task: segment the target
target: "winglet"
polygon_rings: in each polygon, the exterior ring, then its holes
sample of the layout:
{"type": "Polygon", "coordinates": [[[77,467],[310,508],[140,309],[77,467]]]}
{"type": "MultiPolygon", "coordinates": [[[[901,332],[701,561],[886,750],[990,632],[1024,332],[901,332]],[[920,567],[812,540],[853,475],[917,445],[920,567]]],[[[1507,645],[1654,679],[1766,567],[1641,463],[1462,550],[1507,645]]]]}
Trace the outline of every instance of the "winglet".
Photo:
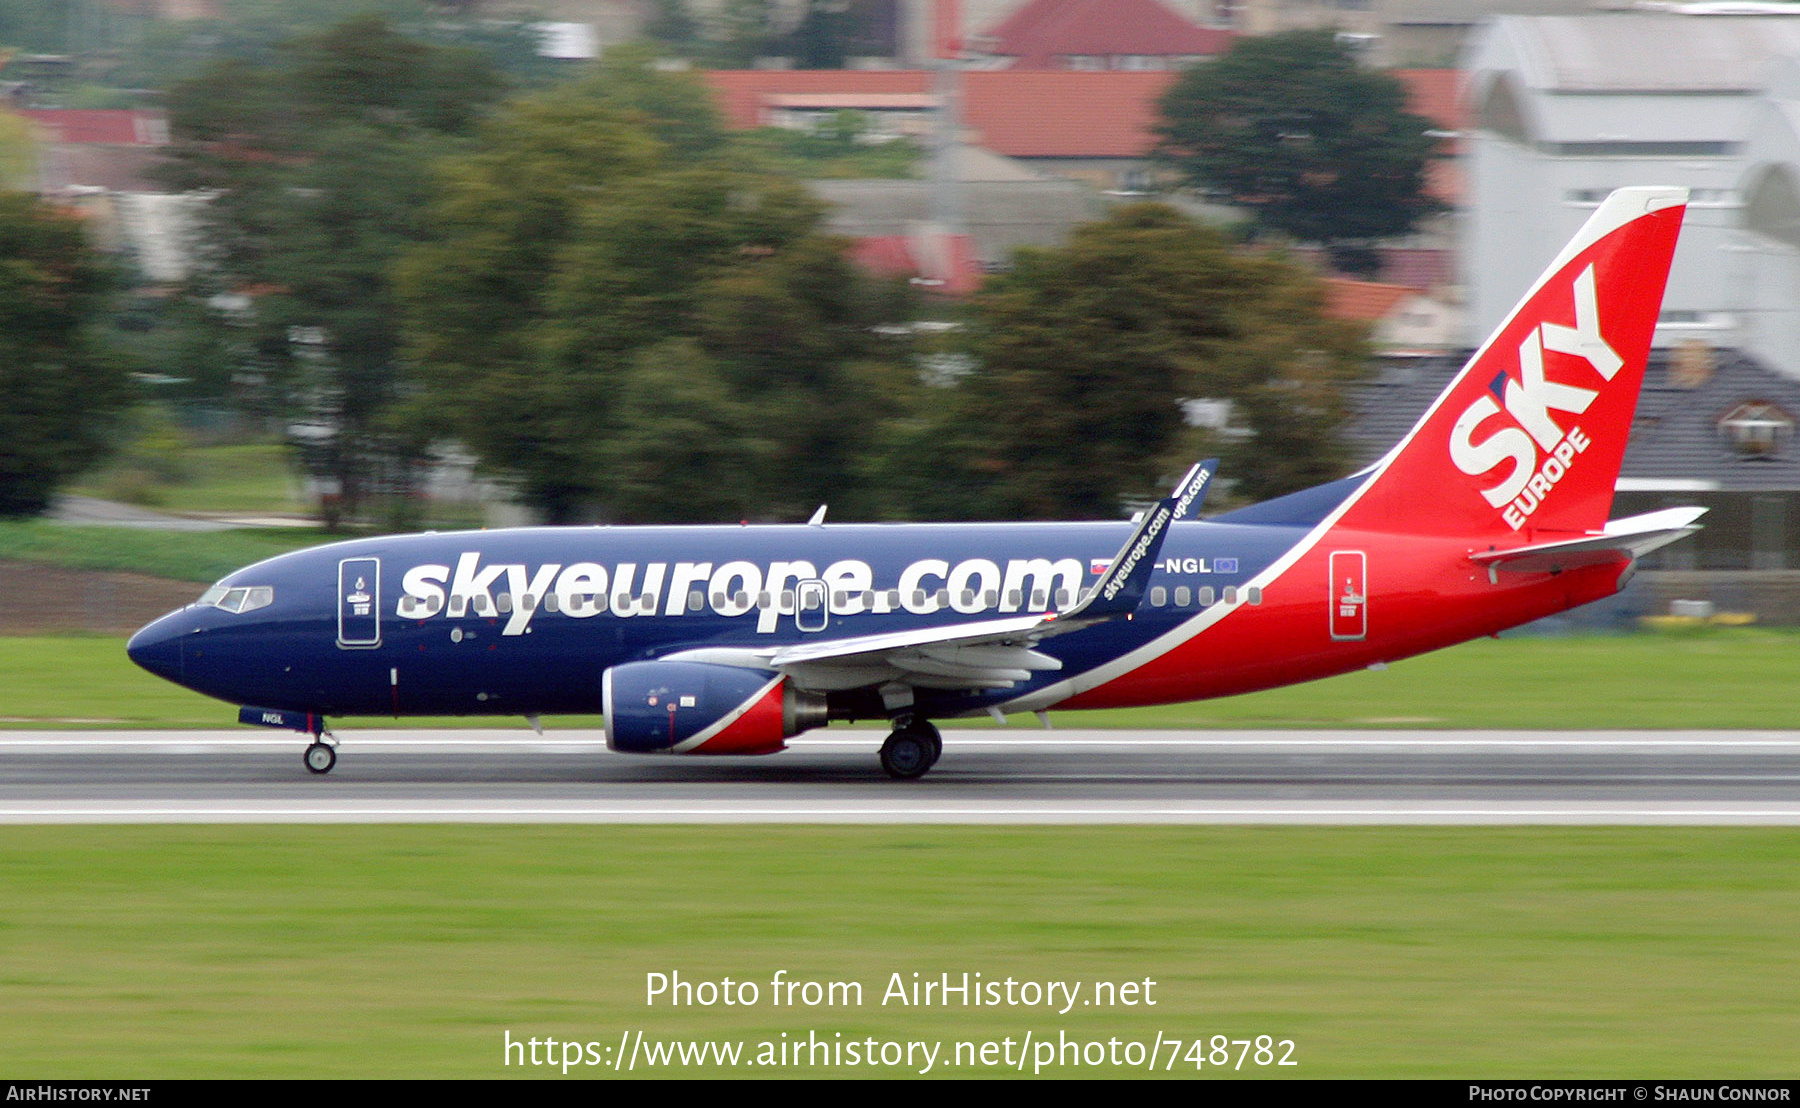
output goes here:
{"type": "Polygon", "coordinates": [[[1128,614],[1136,609],[1146,590],[1148,581],[1156,566],[1156,557],[1172,523],[1199,509],[1217,466],[1217,459],[1210,459],[1194,465],[1175,487],[1169,496],[1159,501],[1143,514],[1135,528],[1098,582],[1076,606],[1056,617],[1060,622],[1081,618],[1109,618],[1128,614]]]}
{"type": "Polygon", "coordinates": [[[1220,459],[1212,458],[1198,463],[1189,470],[1171,493],[1171,498],[1175,503],[1174,520],[1179,520],[1198,513],[1203,504],[1213,476],[1217,469],[1220,459]]]}

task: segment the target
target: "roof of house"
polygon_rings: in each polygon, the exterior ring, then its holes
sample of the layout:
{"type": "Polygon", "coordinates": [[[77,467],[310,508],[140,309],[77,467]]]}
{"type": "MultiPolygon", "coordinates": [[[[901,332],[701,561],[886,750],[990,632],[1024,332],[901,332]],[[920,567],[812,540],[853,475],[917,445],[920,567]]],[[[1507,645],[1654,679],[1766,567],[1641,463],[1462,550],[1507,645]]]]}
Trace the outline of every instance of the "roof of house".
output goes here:
{"type": "Polygon", "coordinates": [[[984,273],[969,235],[948,235],[932,236],[916,234],[866,236],[853,240],[850,255],[852,260],[866,271],[882,277],[909,277],[924,282],[923,287],[942,294],[956,296],[966,295],[979,287],[984,273]]]}
{"type": "MultiPolygon", "coordinates": [[[[1012,157],[1082,157],[1131,158],[1145,156],[1157,140],[1153,130],[1159,97],[1176,76],[1171,71],[1117,71],[1001,70],[963,73],[962,116],[971,142],[1012,157]]],[[[702,75],[715,93],[728,126],[737,130],[767,125],[767,111],[788,97],[827,95],[855,97],[923,94],[929,92],[931,75],[923,71],[794,70],[790,71],[709,71],[702,75]]]]}
{"type": "Polygon", "coordinates": [[[935,109],[936,98],[927,93],[861,93],[772,93],[764,96],[763,102],[771,107],[792,109],[881,111],[886,110],[921,111],[935,109]]]}
{"type": "Polygon", "coordinates": [[[1225,52],[1232,39],[1232,32],[1199,27],[1155,0],[1033,0],[976,38],[983,53],[1015,58],[1014,68],[1056,69],[1065,67],[1061,59],[1071,56],[1105,57],[1128,56],[1208,56],[1225,52]]]}
{"type": "Polygon", "coordinates": [[[105,145],[158,146],[167,144],[169,136],[166,116],[162,112],[128,110],[43,109],[22,109],[15,112],[46,132],[47,141],[75,145],[105,145]]]}
{"type": "MultiPolygon", "coordinates": [[[[1800,381],[1773,371],[1745,354],[1730,350],[1715,351],[1713,371],[1701,383],[1684,387],[1670,373],[1670,351],[1653,351],[1620,476],[1630,479],[1710,481],[1722,490],[1800,490],[1800,440],[1789,440],[1784,449],[1756,457],[1744,454],[1720,432],[1719,419],[1747,401],[1769,402],[1800,418],[1800,381]]],[[[1376,377],[1357,389],[1353,403],[1356,413],[1344,431],[1360,462],[1375,461],[1404,436],[1462,365],[1467,355],[1409,359],[1385,364],[1376,377]]]]}
{"type": "Polygon", "coordinates": [[[1339,320],[1373,323],[1384,318],[1406,299],[1422,294],[1422,290],[1414,287],[1333,277],[1325,280],[1327,291],[1325,314],[1339,320]]]}
{"type": "Polygon", "coordinates": [[[964,74],[963,122],[978,144],[1012,157],[1091,157],[1132,158],[1145,156],[1156,143],[1157,102],[1177,75],[1170,71],[1113,71],[1091,72],[1004,70],[964,74]]]}
{"type": "Polygon", "coordinates": [[[1452,251],[1442,248],[1412,247],[1377,247],[1381,262],[1380,277],[1388,283],[1426,289],[1432,289],[1456,282],[1455,261],[1452,251]]]}

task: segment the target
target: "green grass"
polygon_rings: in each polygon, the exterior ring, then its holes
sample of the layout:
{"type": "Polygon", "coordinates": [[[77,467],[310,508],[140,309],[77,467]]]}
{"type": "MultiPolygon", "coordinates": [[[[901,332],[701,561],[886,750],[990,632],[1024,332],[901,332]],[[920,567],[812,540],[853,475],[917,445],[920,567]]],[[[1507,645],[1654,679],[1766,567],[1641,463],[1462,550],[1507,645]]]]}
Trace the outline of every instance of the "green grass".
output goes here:
{"type": "MultiPolygon", "coordinates": [[[[623,1031],[689,1039],[805,1036],[983,1041],[1064,1033],[1081,1040],[1272,1036],[1296,1041],[1296,1077],[1790,1077],[1800,1029],[1800,961],[1793,956],[1793,920],[1800,917],[1800,831],[1744,828],[703,828],[575,826],[141,827],[0,828],[0,1071],[37,1078],[521,1076],[502,1065],[502,1034],[615,1044],[623,1031]],[[1071,1010],[881,1006],[890,973],[1041,981],[1154,980],[1152,1007],[1071,1010]],[[764,1002],[750,1008],[646,1006],[646,973],[679,971],[685,978],[758,981],[764,1002]],[[765,987],[777,969],[793,978],[861,982],[862,1007],[775,1009],[765,987]]],[[[1050,1070],[1064,1076],[1119,1076],[1114,1069],[1050,1070]]]]}
{"type": "MultiPolygon", "coordinates": [[[[1053,719],[1060,727],[1213,728],[1406,727],[1451,728],[1727,728],[1792,729],[1800,722],[1800,632],[1759,629],[1710,629],[1694,632],[1582,637],[1485,639],[1396,664],[1382,672],[1362,671],[1315,683],[1207,702],[1115,711],[1055,713],[1053,719]]],[[[207,727],[234,725],[231,707],[173,686],[132,666],[118,637],[0,637],[0,670],[8,690],[0,706],[0,727],[207,727]]],[[[472,716],[461,720],[403,720],[402,726],[510,726],[517,720],[472,716]]],[[[397,725],[390,719],[338,720],[343,728],[397,725]]],[[[592,717],[547,720],[550,727],[595,726],[592,717]]],[[[955,726],[992,726],[984,716],[955,726]]],[[[1026,716],[1014,726],[1037,726],[1026,716]]]]}
{"type": "Polygon", "coordinates": [[[312,505],[297,497],[289,447],[279,443],[236,443],[204,446],[181,446],[170,451],[162,476],[128,456],[94,473],[72,491],[94,497],[128,500],[173,513],[307,513],[312,505]]]}
{"type": "Polygon", "coordinates": [[[774,170],[797,179],[905,179],[918,177],[925,157],[918,144],[910,139],[904,138],[884,143],[865,145],[844,134],[815,134],[771,127],[739,133],[734,140],[740,150],[774,170]]]}
{"type": "Polygon", "coordinates": [[[180,532],[109,526],[74,526],[45,521],[0,521],[0,559],[96,570],[126,571],[176,580],[209,583],[246,564],[292,550],[331,541],[333,537],[310,528],[255,528],[213,532],[180,532]]]}

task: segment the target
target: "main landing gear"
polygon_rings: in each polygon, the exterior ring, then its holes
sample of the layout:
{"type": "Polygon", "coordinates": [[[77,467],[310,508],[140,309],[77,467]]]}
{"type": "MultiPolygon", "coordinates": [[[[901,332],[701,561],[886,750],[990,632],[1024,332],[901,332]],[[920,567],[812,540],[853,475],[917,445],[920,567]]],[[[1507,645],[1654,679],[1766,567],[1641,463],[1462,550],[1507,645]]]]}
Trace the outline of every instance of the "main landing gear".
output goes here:
{"type": "Polygon", "coordinates": [[[942,739],[936,727],[924,719],[903,717],[895,721],[895,728],[883,744],[880,753],[880,762],[885,772],[897,779],[908,780],[922,777],[935,763],[942,754],[942,739]]]}

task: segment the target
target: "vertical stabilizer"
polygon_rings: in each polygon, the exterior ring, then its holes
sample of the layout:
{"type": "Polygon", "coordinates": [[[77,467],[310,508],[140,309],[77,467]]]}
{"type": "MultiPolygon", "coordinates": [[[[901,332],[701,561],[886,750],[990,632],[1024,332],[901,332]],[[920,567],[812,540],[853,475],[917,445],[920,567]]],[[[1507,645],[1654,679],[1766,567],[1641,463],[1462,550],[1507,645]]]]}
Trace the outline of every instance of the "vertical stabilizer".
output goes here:
{"type": "Polygon", "coordinates": [[[1402,442],[1383,460],[1363,494],[1342,519],[1345,524],[1367,529],[1498,537],[1598,530],[1607,520],[1687,199],[1682,187],[1636,187],[1616,190],[1603,203],[1402,442]]]}

